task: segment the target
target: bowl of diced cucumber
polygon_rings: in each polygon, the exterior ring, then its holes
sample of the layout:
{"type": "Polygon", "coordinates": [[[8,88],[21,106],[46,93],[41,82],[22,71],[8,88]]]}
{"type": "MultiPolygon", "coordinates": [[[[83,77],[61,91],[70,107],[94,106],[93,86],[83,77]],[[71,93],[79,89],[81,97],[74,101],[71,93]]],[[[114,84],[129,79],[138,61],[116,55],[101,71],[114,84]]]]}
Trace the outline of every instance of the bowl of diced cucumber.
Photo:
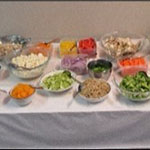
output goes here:
{"type": "Polygon", "coordinates": [[[40,81],[40,85],[43,89],[47,91],[56,93],[60,92],[64,92],[72,88],[75,81],[74,81],[72,77],[73,75],[75,78],[75,74],[74,73],[70,71],[71,75],[71,76],[67,76],[69,75],[64,71],[66,70],[55,70],[57,71],[53,71],[45,75],[44,76],[40,81]]]}

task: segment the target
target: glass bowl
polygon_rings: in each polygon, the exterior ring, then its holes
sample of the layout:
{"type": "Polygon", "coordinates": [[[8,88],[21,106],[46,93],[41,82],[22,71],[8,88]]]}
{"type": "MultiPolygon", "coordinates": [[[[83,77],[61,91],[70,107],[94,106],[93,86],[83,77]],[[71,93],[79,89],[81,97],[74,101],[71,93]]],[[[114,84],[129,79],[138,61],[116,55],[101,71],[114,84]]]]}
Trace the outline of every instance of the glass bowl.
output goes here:
{"type": "Polygon", "coordinates": [[[60,58],[66,56],[67,55],[71,55],[75,56],[78,55],[77,40],[74,38],[69,38],[71,39],[67,38],[62,39],[60,40],[59,49],[59,54],[60,58]]]}
{"type": "MultiPolygon", "coordinates": [[[[6,53],[11,53],[15,54],[21,52],[22,48],[26,47],[26,46],[31,40],[31,38],[26,38],[22,36],[18,35],[8,35],[0,37],[1,49],[1,50],[4,49],[3,47],[2,49],[2,45],[5,44],[5,50],[8,48],[9,49],[13,49],[11,50],[10,50],[6,53]]],[[[1,53],[0,56],[0,60],[3,60],[4,58],[8,54],[0,52],[1,53]]]]}
{"type": "Polygon", "coordinates": [[[62,69],[66,69],[76,73],[78,75],[83,75],[87,74],[87,60],[86,55],[80,55],[80,54],[76,56],[69,55],[65,56],[61,59],[61,67],[62,69]]]}
{"type": "Polygon", "coordinates": [[[5,59],[5,61],[4,61],[10,71],[16,76],[22,79],[33,79],[39,77],[44,71],[44,70],[46,67],[50,59],[50,52],[48,51],[44,51],[44,49],[36,47],[37,51],[36,52],[33,45],[29,45],[20,52],[22,53],[13,54],[9,54],[5,59]],[[18,67],[20,66],[14,65],[12,63],[12,59],[18,56],[23,55],[28,55],[32,53],[37,54],[43,53],[42,54],[47,57],[47,59],[44,63],[32,68],[18,67]]]}
{"type": "Polygon", "coordinates": [[[116,32],[106,34],[101,38],[100,43],[103,50],[110,58],[114,59],[114,60],[123,58],[127,57],[132,56],[136,53],[137,53],[143,50],[145,39],[145,37],[141,35],[138,35],[125,32],[121,32],[115,31],[116,32]],[[130,51],[125,48],[122,48],[122,50],[118,50],[114,48],[107,48],[104,43],[105,43],[105,39],[106,40],[111,37],[115,37],[115,38],[119,37],[124,38],[128,38],[130,39],[132,43],[137,44],[137,48],[135,48],[135,51],[131,51],[130,49],[130,51]]]}
{"type": "MultiPolygon", "coordinates": [[[[125,89],[121,87],[120,88],[120,84],[123,79],[126,75],[124,77],[122,74],[122,70],[123,72],[122,68],[118,69],[113,72],[113,77],[114,83],[117,89],[121,95],[128,99],[132,101],[141,102],[145,101],[150,100],[150,91],[146,92],[133,92],[125,89]]],[[[146,70],[148,71],[146,72],[149,77],[150,74],[150,70],[146,70]]],[[[131,68],[134,69],[134,70],[138,68],[138,66],[135,66],[131,68]]],[[[136,74],[133,74],[133,71],[130,76],[134,76],[136,74]]],[[[128,84],[130,84],[129,81],[128,82],[127,80],[128,84]]],[[[135,73],[137,73],[136,71],[135,73]]],[[[136,84],[135,86],[137,86],[136,84]]]]}
{"type": "Polygon", "coordinates": [[[128,75],[132,75],[133,73],[133,75],[140,71],[142,71],[147,72],[148,68],[148,58],[146,57],[129,57],[131,58],[122,59],[117,62],[117,66],[121,69],[121,72],[122,76],[128,75]],[[142,59],[143,62],[142,63],[140,62],[141,63],[137,62],[136,58],[137,59],[140,59],[138,58],[142,59]],[[127,63],[125,67],[123,64],[120,63],[123,61],[125,62],[127,59],[127,63]],[[133,62],[134,62],[133,65],[131,62],[133,62]],[[129,64],[129,61],[132,61],[130,62],[129,64]],[[138,64],[135,64],[136,63],[138,64]]]}
{"type": "Polygon", "coordinates": [[[48,50],[50,57],[52,55],[53,49],[53,43],[47,43],[50,41],[46,42],[42,40],[41,41],[39,40],[32,40],[31,44],[29,45],[32,45],[32,52],[37,53],[42,52],[44,54],[45,53],[46,55],[48,50]]]}
{"type": "Polygon", "coordinates": [[[89,38],[81,38],[78,42],[78,50],[79,54],[87,55],[89,58],[95,58],[97,54],[97,46],[96,39],[92,37],[87,37],[89,38]]]}

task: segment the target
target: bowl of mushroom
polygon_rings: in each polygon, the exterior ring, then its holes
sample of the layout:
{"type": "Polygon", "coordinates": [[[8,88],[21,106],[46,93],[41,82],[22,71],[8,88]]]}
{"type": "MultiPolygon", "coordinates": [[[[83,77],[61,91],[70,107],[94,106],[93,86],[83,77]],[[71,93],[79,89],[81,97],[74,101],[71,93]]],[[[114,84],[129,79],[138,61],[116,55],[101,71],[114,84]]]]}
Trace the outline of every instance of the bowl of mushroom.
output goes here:
{"type": "Polygon", "coordinates": [[[107,55],[114,59],[122,58],[128,56],[128,57],[134,55],[134,54],[139,52],[143,50],[144,45],[145,41],[145,37],[141,35],[137,35],[125,32],[120,32],[116,31],[116,32],[105,34],[101,39],[100,43],[102,48],[107,55]]]}

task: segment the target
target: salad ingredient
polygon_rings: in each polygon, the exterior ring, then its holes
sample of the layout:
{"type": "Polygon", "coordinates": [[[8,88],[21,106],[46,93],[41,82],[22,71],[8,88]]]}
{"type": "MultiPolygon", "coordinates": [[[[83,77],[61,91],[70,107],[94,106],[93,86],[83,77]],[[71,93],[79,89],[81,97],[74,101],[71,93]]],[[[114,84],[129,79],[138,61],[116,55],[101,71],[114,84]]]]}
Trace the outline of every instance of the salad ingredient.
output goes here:
{"type": "Polygon", "coordinates": [[[140,71],[145,71],[146,73],[148,66],[146,60],[142,57],[136,57],[134,58],[126,58],[119,61],[119,65],[122,69],[121,72],[123,76],[128,75],[133,75],[140,71]]]}
{"type": "Polygon", "coordinates": [[[124,77],[119,86],[123,93],[124,94],[131,98],[136,99],[143,98],[147,97],[147,93],[145,92],[150,92],[150,77],[148,77],[146,73],[141,71],[142,72],[139,72],[135,75],[128,75],[124,77]],[[128,93],[129,92],[131,93],[128,93]]]}
{"type": "Polygon", "coordinates": [[[46,57],[42,54],[40,53],[37,55],[33,53],[32,53],[28,55],[21,55],[16,57],[12,59],[12,63],[20,67],[28,68],[29,69],[34,68],[45,63],[47,61],[48,57],[46,57]]]}
{"type": "Polygon", "coordinates": [[[31,87],[31,86],[27,84],[20,83],[14,87],[11,93],[11,95],[13,98],[20,99],[26,98],[32,95],[35,91],[35,89],[31,87]]]}
{"type": "Polygon", "coordinates": [[[54,90],[58,91],[59,90],[63,90],[69,88],[73,83],[74,81],[70,76],[69,77],[67,73],[63,72],[59,73],[55,73],[54,75],[51,75],[45,78],[42,83],[42,87],[43,87],[50,90],[54,90]]]}
{"type": "Polygon", "coordinates": [[[22,48],[22,45],[21,44],[11,43],[4,43],[0,42],[0,56],[4,56],[11,52],[22,48]]]}
{"type": "Polygon", "coordinates": [[[102,41],[105,48],[108,48],[106,49],[111,50],[111,54],[115,57],[118,57],[126,54],[130,54],[134,53],[138,51],[138,49],[140,42],[138,42],[134,43],[133,40],[129,39],[131,38],[116,37],[112,36],[106,39],[107,40],[102,41]]]}
{"type": "Polygon", "coordinates": [[[82,54],[87,54],[89,57],[92,56],[96,55],[96,41],[92,38],[86,38],[88,39],[83,39],[79,41],[79,53],[82,54]]]}
{"type": "Polygon", "coordinates": [[[109,63],[104,63],[99,61],[99,62],[92,66],[91,67],[90,69],[94,72],[97,72],[95,73],[106,71],[110,69],[111,67],[109,63]]]}
{"type": "Polygon", "coordinates": [[[144,58],[142,57],[138,57],[134,58],[127,58],[119,61],[120,65],[124,67],[133,66],[137,66],[140,65],[138,66],[142,65],[146,65],[146,62],[144,58]]]}
{"type": "Polygon", "coordinates": [[[93,69],[93,72],[102,72],[109,69],[109,67],[107,66],[97,66],[93,67],[92,71],[93,69]]]}
{"type": "Polygon", "coordinates": [[[50,48],[51,46],[51,44],[47,43],[49,44],[42,42],[40,42],[36,44],[36,46],[46,49],[50,48]]]}
{"type": "Polygon", "coordinates": [[[80,94],[88,98],[99,98],[104,96],[108,94],[110,90],[110,86],[107,82],[103,80],[99,80],[91,78],[88,79],[83,82],[83,83],[80,94]]]}
{"type": "Polygon", "coordinates": [[[52,46],[53,45],[49,44],[43,42],[39,42],[37,43],[34,45],[32,45],[34,46],[30,48],[30,52],[35,54],[39,54],[40,53],[44,55],[44,56],[48,56],[48,52],[51,53],[52,51],[52,46]]]}
{"type": "Polygon", "coordinates": [[[72,40],[68,41],[70,40],[63,40],[65,41],[61,41],[60,44],[60,56],[69,55],[77,55],[77,45],[76,41],[72,40]]]}
{"type": "Polygon", "coordinates": [[[68,74],[67,75],[75,81],[80,84],[82,84],[82,82],[77,79],[73,76],[72,75],[70,71],[66,70],[62,73],[68,74]]]}
{"type": "Polygon", "coordinates": [[[61,61],[61,65],[63,69],[71,70],[72,71],[79,75],[85,74],[87,73],[86,62],[87,62],[86,55],[79,55],[77,56],[65,56],[61,61]]]}

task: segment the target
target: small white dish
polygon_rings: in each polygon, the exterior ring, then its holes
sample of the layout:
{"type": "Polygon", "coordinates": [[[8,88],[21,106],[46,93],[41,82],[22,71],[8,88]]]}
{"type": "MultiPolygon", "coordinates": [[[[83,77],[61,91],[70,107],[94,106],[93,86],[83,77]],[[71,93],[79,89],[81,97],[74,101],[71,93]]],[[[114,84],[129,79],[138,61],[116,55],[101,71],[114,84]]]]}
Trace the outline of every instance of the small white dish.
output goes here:
{"type": "Polygon", "coordinates": [[[12,100],[17,104],[20,106],[25,106],[31,103],[33,99],[33,96],[34,94],[36,90],[35,89],[33,93],[31,93],[33,94],[25,98],[18,98],[18,99],[11,96],[12,89],[11,91],[10,89],[9,95],[11,99],[12,100]]]}

